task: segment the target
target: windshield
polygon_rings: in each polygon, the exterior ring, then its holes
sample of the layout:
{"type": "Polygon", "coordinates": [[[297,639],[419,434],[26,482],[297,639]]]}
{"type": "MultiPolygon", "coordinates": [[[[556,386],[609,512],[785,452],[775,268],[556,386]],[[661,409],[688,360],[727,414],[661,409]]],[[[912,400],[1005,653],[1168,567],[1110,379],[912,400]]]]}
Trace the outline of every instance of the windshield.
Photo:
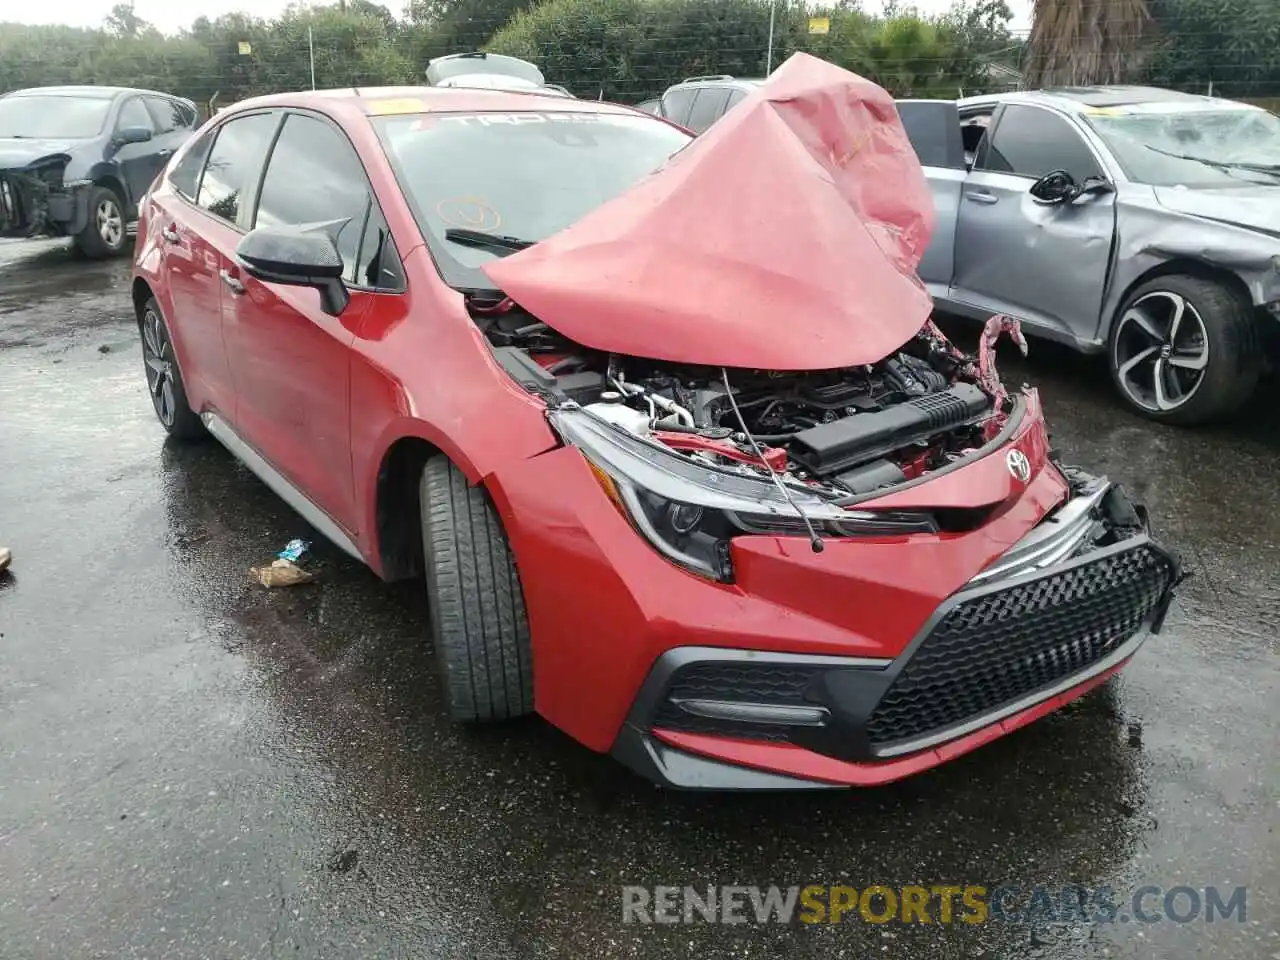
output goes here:
{"type": "Polygon", "coordinates": [[[617,196],[664,163],[669,156],[691,141],[688,135],[659,120],[643,116],[584,113],[526,112],[402,116],[374,121],[402,188],[447,283],[460,288],[490,288],[494,286],[479,269],[483,264],[512,253],[512,248],[447,240],[446,230],[476,231],[536,242],[564,229],[601,204],[617,196]]]}
{"type": "Polygon", "coordinates": [[[49,95],[18,95],[0,98],[0,138],[59,139],[84,139],[94,137],[101,132],[111,105],[110,98],[49,95]]]}
{"type": "Polygon", "coordinates": [[[1105,141],[1131,181],[1157,186],[1224,187],[1249,182],[1280,185],[1280,118],[1262,109],[1222,107],[1187,109],[1184,105],[1172,110],[1167,103],[1157,110],[1154,105],[1129,108],[1095,110],[1086,114],[1087,121],[1105,141]]]}

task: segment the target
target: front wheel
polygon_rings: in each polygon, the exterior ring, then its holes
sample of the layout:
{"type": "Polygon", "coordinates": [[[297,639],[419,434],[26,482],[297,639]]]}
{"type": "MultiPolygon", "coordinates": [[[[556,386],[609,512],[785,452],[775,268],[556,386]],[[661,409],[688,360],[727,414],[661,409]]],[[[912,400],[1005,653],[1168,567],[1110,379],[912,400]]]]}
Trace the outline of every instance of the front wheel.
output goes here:
{"type": "Polygon", "coordinates": [[[127,232],[123,202],[112,189],[102,186],[95,186],[90,189],[88,201],[88,223],[75,239],[76,246],[87,258],[102,259],[123,255],[127,242],[127,232]]]}
{"type": "Polygon", "coordinates": [[[1253,308],[1240,294],[1217,282],[1192,275],[1169,275],[1144,283],[1128,298],[1112,328],[1107,348],[1112,378],[1125,403],[1140,414],[1154,420],[1183,425],[1201,424],[1233,414],[1252,395],[1261,371],[1262,359],[1253,308]]]}
{"type": "Polygon", "coordinates": [[[426,581],[434,645],[451,718],[460,722],[496,721],[526,715],[533,710],[532,650],[520,579],[499,517],[483,488],[469,485],[464,475],[446,456],[439,455],[427,461],[419,484],[426,581]]]}

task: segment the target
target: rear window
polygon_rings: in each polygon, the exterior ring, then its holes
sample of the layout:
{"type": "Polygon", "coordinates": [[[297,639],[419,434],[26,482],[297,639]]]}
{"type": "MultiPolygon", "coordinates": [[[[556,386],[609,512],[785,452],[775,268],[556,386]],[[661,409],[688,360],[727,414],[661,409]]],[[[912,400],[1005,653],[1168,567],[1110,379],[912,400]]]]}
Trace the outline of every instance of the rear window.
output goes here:
{"type": "Polygon", "coordinates": [[[99,135],[103,130],[111,105],[110,98],[44,94],[23,94],[0,98],[0,138],[55,139],[87,139],[99,135]]]}
{"type": "Polygon", "coordinates": [[[688,135],[655,118],[634,114],[523,112],[384,117],[374,122],[395,170],[396,176],[446,280],[456,286],[485,288],[493,286],[478,268],[509,251],[467,246],[445,238],[448,227],[475,230],[537,242],[565,228],[601,204],[618,195],[663,164],[669,156],[689,142],[688,135]]]}

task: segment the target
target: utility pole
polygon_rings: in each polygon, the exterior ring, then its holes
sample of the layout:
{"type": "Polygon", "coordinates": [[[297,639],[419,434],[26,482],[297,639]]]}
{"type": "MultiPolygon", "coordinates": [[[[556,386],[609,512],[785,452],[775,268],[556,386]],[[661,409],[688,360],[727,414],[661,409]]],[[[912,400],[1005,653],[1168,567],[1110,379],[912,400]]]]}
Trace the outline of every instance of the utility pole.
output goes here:
{"type": "Polygon", "coordinates": [[[775,27],[775,10],[777,0],[770,0],[770,15],[767,47],[766,70],[766,78],[772,73],[772,65],[775,27]]]}
{"type": "Polygon", "coordinates": [[[314,91],[316,88],[315,71],[315,63],[312,25],[308,24],[308,40],[310,64],[311,89],[314,91]]]}

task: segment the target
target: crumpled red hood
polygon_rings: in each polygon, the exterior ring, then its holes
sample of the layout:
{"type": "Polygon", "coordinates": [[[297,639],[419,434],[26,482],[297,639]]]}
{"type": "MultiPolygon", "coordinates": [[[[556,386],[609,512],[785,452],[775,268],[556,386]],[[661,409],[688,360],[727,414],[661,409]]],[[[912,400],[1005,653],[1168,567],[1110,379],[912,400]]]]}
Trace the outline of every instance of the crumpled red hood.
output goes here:
{"type": "Polygon", "coordinates": [[[915,271],[934,228],[933,205],[924,175],[889,94],[874,83],[812,56],[796,53],[760,87],[658,171],[571,226],[528,249],[483,267],[495,285],[537,318],[582,345],[604,351],[686,363],[781,370],[826,369],[874,362],[894,352],[923,326],[933,305],[915,271]]]}

